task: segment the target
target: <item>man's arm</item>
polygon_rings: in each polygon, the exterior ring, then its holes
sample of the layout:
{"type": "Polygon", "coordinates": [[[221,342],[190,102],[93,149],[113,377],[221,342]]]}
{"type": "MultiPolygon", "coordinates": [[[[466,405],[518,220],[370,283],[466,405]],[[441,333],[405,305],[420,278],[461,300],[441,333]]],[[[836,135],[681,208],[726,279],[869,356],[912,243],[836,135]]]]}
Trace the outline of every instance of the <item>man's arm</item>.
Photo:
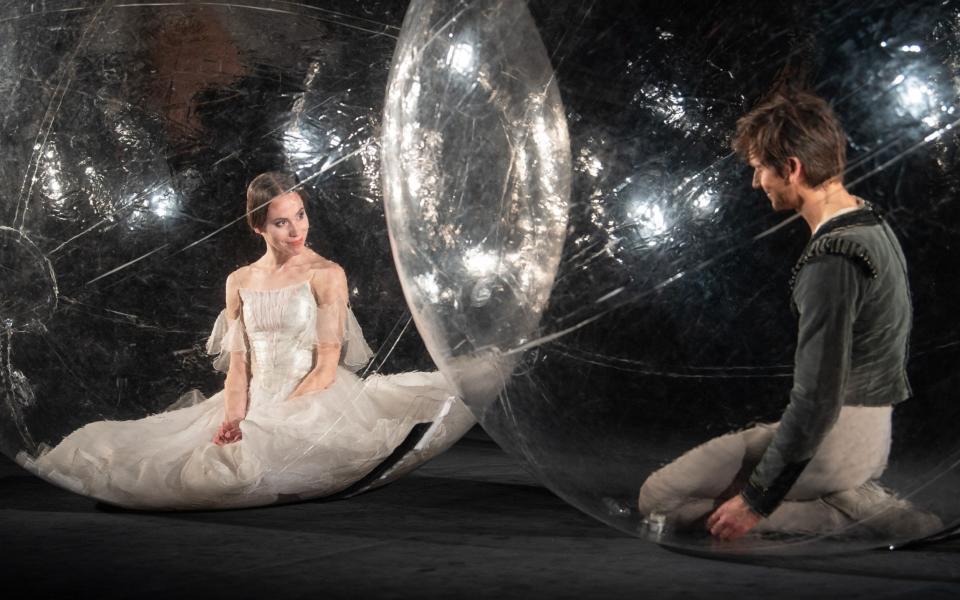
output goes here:
{"type": "Polygon", "coordinates": [[[858,265],[848,258],[836,255],[825,255],[809,262],[800,272],[794,294],[800,317],[793,386],[788,404],[773,439],[740,495],[720,507],[710,519],[713,529],[736,531],[741,536],[761,518],[772,513],[796,481],[837,419],[842,405],[842,395],[850,368],[853,326],[866,280],[858,265]],[[752,523],[740,532],[736,523],[745,524],[745,508],[752,512],[752,523]]]}

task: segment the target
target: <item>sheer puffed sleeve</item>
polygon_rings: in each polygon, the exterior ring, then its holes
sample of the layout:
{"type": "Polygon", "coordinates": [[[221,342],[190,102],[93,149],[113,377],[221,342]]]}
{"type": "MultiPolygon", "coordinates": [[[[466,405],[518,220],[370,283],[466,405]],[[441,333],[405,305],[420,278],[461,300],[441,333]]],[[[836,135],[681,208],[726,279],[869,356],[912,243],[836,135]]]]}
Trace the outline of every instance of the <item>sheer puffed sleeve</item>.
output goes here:
{"type": "Polygon", "coordinates": [[[345,275],[341,267],[326,269],[324,276],[316,278],[314,287],[317,299],[317,318],[314,342],[318,348],[341,346],[340,364],[353,372],[367,364],[373,354],[363,337],[359,324],[348,304],[347,284],[345,275]]]}
{"type": "Polygon", "coordinates": [[[206,349],[209,355],[217,355],[213,361],[214,368],[224,373],[228,371],[230,360],[230,355],[233,351],[246,353],[248,349],[244,327],[241,318],[231,319],[227,316],[227,311],[223,310],[218,316],[208,341],[206,349]]]}
{"type": "Polygon", "coordinates": [[[362,331],[358,322],[349,306],[346,309],[345,320],[344,341],[342,342],[341,363],[344,367],[351,371],[357,371],[368,363],[373,356],[373,352],[365,340],[362,331]]]}

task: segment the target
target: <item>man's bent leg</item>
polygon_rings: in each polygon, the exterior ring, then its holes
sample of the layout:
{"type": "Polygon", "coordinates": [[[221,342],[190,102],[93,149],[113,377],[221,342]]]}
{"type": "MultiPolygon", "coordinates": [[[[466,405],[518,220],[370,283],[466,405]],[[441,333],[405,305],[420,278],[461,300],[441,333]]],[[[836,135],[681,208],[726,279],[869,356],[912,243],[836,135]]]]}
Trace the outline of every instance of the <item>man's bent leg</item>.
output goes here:
{"type": "Polygon", "coordinates": [[[758,524],[756,531],[819,534],[839,533],[853,525],[856,520],[846,511],[840,510],[837,503],[830,500],[835,494],[857,489],[881,475],[886,466],[891,440],[891,407],[844,406],[841,410],[837,421],[823,441],[814,456],[788,494],[785,501],[767,518],[758,524]]]}
{"type": "Polygon", "coordinates": [[[837,492],[856,488],[868,481],[878,478],[886,468],[891,442],[891,423],[892,407],[843,406],[836,422],[826,436],[815,454],[787,495],[786,500],[811,500],[837,492]]]}
{"type": "Polygon", "coordinates": [[[639,496],[639,510],[643,515],[662,514],[673,524],[680,527],[688,526],[710,513],[719,502],[740,490],[737,485],[731,485],[740,477],[748,476],[770,442],[776,427],[772,425],[761,425],[739,432],[728,434],[711,440],[687,452],[677,459],[650,475],[641,488],[639,496]]]}
{"type": "Polygon", "coordinates": [[[769,516],[761,520],[753,530],[758,533],[771,532],[826,535],[840,532],[852,525],[854,521],[823,499],[818,498],[813,500],[797,501],[785,501],[769,516]]]}

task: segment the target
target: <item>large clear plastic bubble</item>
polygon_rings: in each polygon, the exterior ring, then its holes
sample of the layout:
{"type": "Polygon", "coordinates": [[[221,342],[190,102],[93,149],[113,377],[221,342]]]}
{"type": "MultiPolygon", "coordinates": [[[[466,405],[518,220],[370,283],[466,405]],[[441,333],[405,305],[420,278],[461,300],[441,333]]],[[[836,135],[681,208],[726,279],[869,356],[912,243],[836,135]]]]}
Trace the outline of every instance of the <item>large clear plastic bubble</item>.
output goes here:
{"type": "Polygon", "coordinates": [[[394,60],[385,106],[384,165],[387,217],[401,277],[415,320],[435,360],[458,384],[483,427],[555,492],[585,512],[623,531],[699,552],[822,553],[896,544],[945,531],[960,522],[957,422],[957,245],[958,141],[954,130],[960,119],[960,9],[952,2],[816,2],[811,5],[674,2],[534,3],[415,0],[407,12],[394,60]],[[811,232],[796,216],[774,213],[728,145],[736,121],[785,74],[805,79],[832,103],[850,138],[846,187],[879,207],[898,236],[907,257],[915,313],[908,368],[914,396],[894,409],[892,450],[880,483],[902,501],[881,492],[883,510],[855,514],[832,530],[757,534],[729,544],[715,541],[702,530],[687,533],[638,511],[638,492],[649,475],[701,443],[759,422],[776,422],[788,402],[797,332],[788,294],[791,271],[811,232]]]}
{"type": "MultiPolygon", "coordinates": [[[[4,327],[2,343],[0,445],[4,454],[39,469],[36,459],[85,424],[100,423],[74,451],[86,471],[40,472],[78,492],[87,490],[84,472],[119,481],[109,457],[151,446],[162,456],[195,444],[200,474],[222,470],[253,485],[219,496],[216,489],[203,501],[158,498],[166,487],[134,484],[119,495],[90,494],[124,506],[155,508],[210,508],[259,504],[332,494],[347,495],[390,481],[446,448],[469,428],[473,419],[444,385],[409,320],[390,254],[381,201],[379,162],[379,127],[383,94],[403,8],[395,2],[348,1],[313,7],[298,3],[254,2],[155,3],[69,2],[5,3],[0,16],[0,88],[3,94],[0,175],[0,320],[4,327]],[[307,191],[311,247],[343,267],[348,280],[350,304],[376,356],[357,373],[362,379],[351,393],[371,395],[373,410],[360,416],[360,430],[343,426],[351,415],[322,414],[299,433],[302,443],[277,462],[259,465],[256,452],[239,450],[249,439],[219,449],[209,443],[217,424],[197,424],[203,435],[159,440],[104,421],[170,418],[170,408],[193,405],[223,388],[223,375],[214,371],[204,345],[224,304],[224,280],[232,270],[261,256],[264,244],[244,223],[246,184],[266,169],[294,173],[307,191]],[[285,477],[295,482],[264,490],[256,481],[285,477]],[[304,458],[316,455],[326,473],[312,473],[304,458]]],[[[290,428],[261,421],[264,444],[283,441],[290,428]]],[[[186,481],[185,471],[170,469],[159,476],[186,481]]]]}

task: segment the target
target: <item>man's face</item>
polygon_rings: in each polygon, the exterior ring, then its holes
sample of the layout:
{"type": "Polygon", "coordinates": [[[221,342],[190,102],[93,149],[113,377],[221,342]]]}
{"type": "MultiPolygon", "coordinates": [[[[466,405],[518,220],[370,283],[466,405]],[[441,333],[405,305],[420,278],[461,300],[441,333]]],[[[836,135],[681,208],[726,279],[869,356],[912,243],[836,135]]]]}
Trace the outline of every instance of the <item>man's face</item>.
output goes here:
{"type": "Polygon", "coordinates": [[[802,203],[795,184],[791,183],[789,176],[781,176],[774,167],[762,163],[755,157],[751,156],[749,164],[754,170],[752,185],[753,189],[762,189],[770,200],[772,207],[775,211],[794,210],[799,210],[802,203]]]}

